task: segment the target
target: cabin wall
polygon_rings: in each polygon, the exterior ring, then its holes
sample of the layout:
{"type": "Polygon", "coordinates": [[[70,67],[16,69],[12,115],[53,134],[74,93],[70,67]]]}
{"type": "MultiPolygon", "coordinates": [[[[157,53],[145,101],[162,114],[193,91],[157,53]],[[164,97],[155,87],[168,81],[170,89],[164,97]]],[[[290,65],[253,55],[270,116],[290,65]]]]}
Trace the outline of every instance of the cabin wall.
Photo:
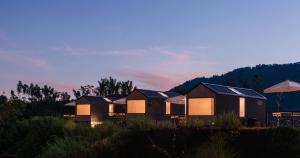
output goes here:
{"type": "Polygon", "coordinates": [[[146,103],[146,115],[151,118],[155,120],[159,120],[166,119],[166,104],[163,99],[148,99],[146,103]]]}
{"type": "Polygon", "coordinates": [[[105,102],[101,102],[97,103],[92,103],[91,106],[91,121],[94,122],[102,122],[106,119],[108,118],[109,104],[105,102]]]}
{"type": "Polygon", "coordinates": [[[126,113],[126,104],[115,104],[113,105],[114,107],[114,113],[126,113]]]}
{"type": "Polygon", "coordinates": [[[245,112],[246,118],[253,118],[257,119],[262,126],[265,126],[266,124],[266,101],[264,100],[254,99],[250,98],[246,98],[246,103],[245,112]]]}
{"type": "Polygon", "coordinates": [[[238,116],[239,116],[239,102],[240,104],[239,98],[241,97],[226,95],[217,95],[215,102],[215,107],[216,111],[215,115],[217,116],[222,114],[227,113],[233,112],[234,113],[238,116]]]}
{"type": "Polygon", "coordinates": [[[166,109],[165,103],[163,99],[154,99],[148,98],[138,91],[133,91],[128,97],[127,95],[126,102],[126,112],[127,112],[127,101],[130,100],[145,100],[145,114],[127,113],[126,113],[126,116],[130,117],[133,116],[146,116],[152,119],[157,120],[165,119],[166,117],[166,113],[165,115],[166,109]]]}
{"type": "Polygon", "coordinates": [[[171,108],[170,106],[171,110],[171,115],[185,115],[185,105],[183,104],[175,104],[171,103],[171,108]]]}
{"type": "MultiPolygon", "coordinates": [[[[195,117],[200,118],[204,120],[207,120],[208,121],[213,119],[214,117],[214,115],[212,116],[198,116],[192,115],[194,116],[189,115],[189,99],[194,98],[215,98],[216,96],[216,94],[209,89],[202,85],[199,85],[191,91],[187,94],[186,93],[186,97],[187,101],[186,100],[187,108],[187,116],[190,117],[195,117]]],[[[214,112],[215,114],[216,108],[216,106],[214,106],[214,112]]]]}
{"type": "Polygon", "coordinates": [[[91,120],[91,119],[90,115],[83,115],[85,116],[81,115],[77,115],[77,105],[80,104],[89,104],[89,103],[86,99],[82,98],[80,99],[76,102],[75,113],[75,121],[78,122],[90,122],[91,120]]]}

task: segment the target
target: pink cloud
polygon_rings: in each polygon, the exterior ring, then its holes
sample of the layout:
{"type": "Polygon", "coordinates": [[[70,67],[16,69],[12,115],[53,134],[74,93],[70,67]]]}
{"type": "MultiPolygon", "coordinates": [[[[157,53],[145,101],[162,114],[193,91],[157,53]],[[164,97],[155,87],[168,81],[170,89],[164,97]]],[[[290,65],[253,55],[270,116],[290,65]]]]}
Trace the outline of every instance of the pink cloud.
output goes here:
{"type": "Polygon", "coordinates": [[[82,48],[78,48],[67,45],[62,46],[64,47],[55,47],[51,48],[51,50],[69,55],[86,55],[105,56],[111,56],[130,57],[144,57],[147,52],[147,50],[145,49],[137,49],[119,50],[114,50],[102,51],[90,49],[82,48]]]}
{"type": "MultiPolygon", "coordinates": [[[[171,88],[175,85],[176,85],[176,82],[170,78],[164,76],[156,73],[144,71],[134,70],[129,70],[121,72],[123,73],[121,74],[129,77],[133,79],[134,82],[138,82],[142,84],[142,85],[150,88],[154,88],[160,90],[167,90],[171,88]]],[[[144,88],[139,86],[138,86],[140,88],[144,88]]]]}
{"type": "Polygon", "coordinates": [[[25,66],[29,65],[29,66],[40,69],[49,69],[50,67],[50,66],[46,60],[41,59],[32,57],[19,54],[16,53],[11,51],[6,51],[0,50],[0,60],[8,62],[15,65],[22,66],[22,67],[25,66]]]}

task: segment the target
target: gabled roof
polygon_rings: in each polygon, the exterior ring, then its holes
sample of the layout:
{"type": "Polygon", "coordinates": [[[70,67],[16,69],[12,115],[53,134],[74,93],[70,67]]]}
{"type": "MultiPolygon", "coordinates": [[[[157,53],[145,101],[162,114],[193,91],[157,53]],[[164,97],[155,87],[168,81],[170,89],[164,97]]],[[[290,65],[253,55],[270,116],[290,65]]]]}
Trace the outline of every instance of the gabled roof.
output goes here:
{"type": "Polygon", "coordinates": [[[226,95],[230,95],[244,97],[260,99],[266,100],[267,98],[257,92],[252,89],[248,89],[244,88],[234,87],[221,85],[206,83],[202,82],[201,84],[208,88],[209,89],[217,94],[226,95]]]}
{"type": "Polygon", "coordinates": [[[164,92],[151,90],[139,89],[135,89],[138,91],[148,98],[161,99],[166,99],[170,97],[172,97],[180,95],[181,94],[179,94],[175,92],[168,91],[164,92]]]}
{"type": "Polygon", "coordinates": [[[101,102],[109,102],[107,103],[113,102],[111,100],[105,97],[99,96],[83,96],[81,97],[89,101],[90,102],[94,103],[101,102]]]}

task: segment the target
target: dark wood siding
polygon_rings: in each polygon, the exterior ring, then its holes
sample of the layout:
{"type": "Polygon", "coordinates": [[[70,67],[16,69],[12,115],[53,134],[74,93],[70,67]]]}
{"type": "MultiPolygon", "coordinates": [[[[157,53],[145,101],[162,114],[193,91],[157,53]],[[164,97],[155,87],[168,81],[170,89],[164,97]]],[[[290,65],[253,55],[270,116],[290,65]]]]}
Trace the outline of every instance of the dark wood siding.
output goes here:
{"type": "Polygon", "coordinates": [[[107,120],[108,114],[108,110],[109,104],[105,102],[100,102],[98,103],[92,103],[91,106],[91,121],[94,122],[101,122],[105,120],[106,118],[107,120]]]}
{"type": "Polygon", "coordinates": [[[90,116],[78,116],[76,112],[75,120],[78,122],[101,122],[107,119],[108,113],[108,103],[104,102],[95,103],[91,103],[83,97],[76,102],[76,106],[78,104],[90,104],[90,116]]]}
{"type": "Polygon", "coordinates": [[[266,124],[266,105],[265,100],[261,100],[249,98],[246,98],[246,103],[245,112],[246,118],[253,118],[257,120],[261,125],[265,126],[266,124]]]}
{"type": "Polygon", "coordinates": [[[170,110],[171,115],[185,115],[185,105],[183,104],[171,104],[171,112],[170,110]]]}
{"type": "MultiPolygon", "coordinates": [[[[131,94],[127,96],[126,101],[126,105],[128,100],[145,100],[145,114],[136,114],[128,113],[125,115],[129,117],[132,116],[147,116],[151,118],[151,119],[158,120],[164,119],[166,118],[165,111],[166,113],[166,108],[165,103],[163,99],[158,99],[148,98],[140,92],[136,90],[135,91],[131,93],[131,94]]],[[[126,107],[127,109],[127,106],[126,107]]]]}
{"type": "MultiPolygon", "coordinates": [[[[209,120],[213,118],[215,116],[191,116],[188,114],[189,104],[189,99],[192,98],[215,98],[216,96],[216,94],[206,87],[202,85],[199,85],[191,91],[186,95],[187,103],[187,115],[190,117],[196,117],[203,118],[205,120],[209,120]]],[[[214,106],[214,114],[216,111],[216,106],[214,106]]]]}
{"type": "Polygon", "coordinates": [[[226,113],[234,112],[238,117],[239,115],[239,97],[235,96],[225,95],[217,95],[215,101],[215,115],[220,115],[226,113]]]}

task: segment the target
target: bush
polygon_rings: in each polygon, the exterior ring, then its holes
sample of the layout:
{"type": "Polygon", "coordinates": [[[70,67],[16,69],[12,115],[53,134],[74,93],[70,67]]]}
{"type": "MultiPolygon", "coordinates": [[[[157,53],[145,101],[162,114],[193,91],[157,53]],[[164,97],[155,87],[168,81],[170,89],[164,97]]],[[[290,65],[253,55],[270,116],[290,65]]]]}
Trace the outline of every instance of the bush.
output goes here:
{"type": "Polygon", "coordinates": [[[228,138],[224,133],[217,133],[217,134],[210,136],[208,142],[204,142],[203,145],[199,147],[195,157],[198,158],[232,158],[237,157],[237,155],[233,150],[229,143],[228,138]]]}
{"type": "Polygon", "coordinates": [[[187,118],[186,120],[182,120],[179,122],[179,126],[181,127],[192,128],[199,129],[203,127],[204,127],[205,124],[203,120],[195,118],[187,118]]]}
{"type": "Polygon", "coordinates": [[[84,138],[81,138],[67,137],[65,138],[57,138],[52,142],[47,144],[45,148],[42,150],[41,154],[36,157],[41,158],[49,158],[58,157],[65,158],[63,157],[70,158],[85,158],[90,157],[91,151],[91,147],[89,142],[84,138]]]}
{"type": "Polygon", "coordinates": [[[228,129],[236,129],[240,127],[241,126],[241,122],[240,119],[235,113],[231,112],[232,113],[226,113],[221,115],[216,118],[214,122],[216,126],[223,127],[221,128],[228,129]]]}
{"type": "Polygon", "coordinates": [[[157,121],[156,124],[156,128],[159,129],[176,129],[177,125],[176,127],[176,124],[170,121],[157,121]]]}
{"type": "Polygon", "coordinates": [[[154,129],[156,125],[155,126],[155,122],[147,117],[130,117],[126,122],[126,126],[129,130],[134,131],[145,131],[149,130],[154,129]]]}
{"type": "Polygon", "coordinates": [[[28,132],[19,150],[18,151],[18,156],[21,157],[33,157],[37,155],[40,151],[43,145],[45,145],[48,141],[53,139],[57,137],[63,137],[64,135],[64,128],[65,122],[63,119],[55,117],[34,117],[30,119],[28,123],[29,127],[28,128],[28,132]]]}

